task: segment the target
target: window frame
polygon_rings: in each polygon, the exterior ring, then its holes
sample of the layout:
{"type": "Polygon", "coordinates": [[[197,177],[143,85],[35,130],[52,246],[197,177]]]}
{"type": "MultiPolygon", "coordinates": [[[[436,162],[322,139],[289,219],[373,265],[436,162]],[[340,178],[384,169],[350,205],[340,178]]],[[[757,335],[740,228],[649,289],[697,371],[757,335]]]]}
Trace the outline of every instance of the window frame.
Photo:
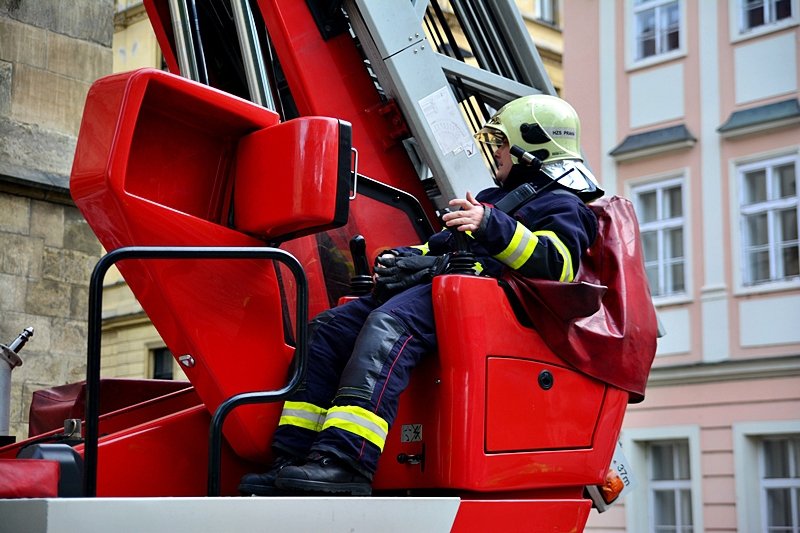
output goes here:
{"type": "Polygon", "coordinates": [[[796,420],[772,421],[735,423],[732,425],[734,465],[734,477],[737,503],[736,510],[738,529],[742,531],[763,531],[766,523],[766,510],[762,497],[763,492],[761,480],[762,456],[760,452],[760,442],[765,438],[785,435],[789,436],[800,435],[800,421],[796,420]],[[758,479],[760,483],[753,483],[753,479],[758,479]]]}
{"type": "MultiPolygon", "coordinates": [[[[732,219],[731,223],[732,261],[735,295],[756,294],[788,290],[800,287],[800,276],[793,279],[775,279],[755,284],[746,281],[745,232],[746,228],[744,215],[746,211],[751,213],[755,212],[756,208],[742,209],[745,190],[744,181],[744,173],[760,168],[774,167],[791,160],[795,161],[796,198],[795,203],[798,207],[798,222],[800,226],[800,185],[797,180],[800,175],[800,150],[795,147],[788,150],[784,149],[760,154],[756,154],[740,159],[731,161],[731,209],[732,219]]],[[[790,204],[792,200],[780,199],[762,202],[776,206],[783,204],[790,204]]],[[[770,254],[776,245],[774,240],[769,240],[770,254]]],[[[772,264],[769,271],[773,272],[772,264]]]]}
{"type": "MultiPolygon", "coordinates": [[[[800,489],[800,477],[777,478],[783,480],[790,480],[782,483],[763,476],[766,470],[766,453],[759,453],[759,461],[760,463],[759,476],[762,516],[762,526],[764,531],[769,531],[767,521],[768,510],[767,505],[766,491],[769,489],[789,489],[794,498],[790,498],[790,505],[792,509],[792,519],[794,523],[792,526],[792,533],[800,533],[800,525],[798,505],[800,489]]],[[[800,435],[785,434],[770,436],[759,436],[759,443],[762,444],[767,440],[776,440],[783,437],[800,439],[800,435]]],[[[789,454],[790,466],[794,466],[794,470],[796,473],[799,467],[795,464],[796,459],[794,455],[789,454]]],[[[760,452],[763,449],[759,447],[760,452]]]]}
{"type": "Polygon", "coordinates": [[[784,30],[785,29],[800,24],[800,0],[791,0],[792,16],[776,22],[766,23],[756,27],[748,29],[744,29],[744,7],[746,0],[729,0],[729,25],[731,42],[737,42],[763,35],[784,30]]]}
{"type": "MultiPolygon", "coordinates": [[[[692,280],[692,252],[691,248],[692,236],[691,214],[689,210],[690,203],[689,168],[651,176],[646,176],[630,180],[626,183],[626,195],[633,203],[636,211],[641,233],[651,223],[643,224],[639,212],[639,193],[648,192],[655,189],[665,188],[680,183],[682,200],[683,253],[683,263],[684,287],[682,292],[667,294],[651,294],[654,305],[658,306],[688,303],[691,299],[693,285],[692,280]]],[[[659,264],[659,269],[663,270],[664,265],[659,264]]]]}
{"type": "Polygon", "coordinates": [[[175,363],[174,357],[168,347],[161,345],[148,347],[148,354],[149,358],[148,365],[149,370],[148,375],[148,379],[172,380],[176,380],[175,363]],[[170,378],[156,376],[159,360],[161,358],[168,359],[170,371],[170,378]]]}
{"type": "Polygon", "coordinates": [[[692,511],[692,527],[694,532],[704,531],[703,516],[700,429],[698,425],[669,426],[646,428],[623,428],[622,436],[623,448],[633,471],[638,486],[626,496],[625,502],[626,524],[627,531],[632,532],[653,531],[653,514],[651,510],[651,484],[649,480],[650,465],[647,460],[647,449],[650,444],[664,442],[685,440],[688,444],[690,470],[689,485],[691,493],[692,511]]]}
{"type": "Polygon", "coordinates": [[[657,7],[672,3],[677,3],[679,12],[678,45],[676,49],[656,54],[642,58],[638,58],[638,21],[637,14],[640,7],[636,5],[636,0],[626,0],[625,6],[626,32],[626,70],[633,70],[673,60],[686,55],[687,26],[686,5],[686,0],[645,0],[657,7]]]}
{"type": "Polygon", "coordinates": [[[561,27],[561,11],[560,0],[535,0],[536,19],[552,26],[557,27],[561,27]]]}
{"type": "MultiPolygon", "coordinates": [[[[691,492],[691,476],[687,479],[653,480],[653,471],[655,464],[653,461],[648,461],[648,507],[650,516],[649,531],[656,532],[656,527],[655,520],[656,514],[654,493],[657,491],[671,492],[677,496],[682,491],[687,489],[691,492]]],[[[670,439],[648,441],[646,445],[646,452],[647,454],[654,444],[676,444],[686,442],[686,448],[689,455],[690,473],[691,471],[691,455],[689,450],[688,439],[680,438],[674,440],[670,439]]],[[[678,496],[675,501],[675,506],[674,510],[678,521],[680,521],[681,511],[681,500],[678,496]]],[[[676,463],[676,448],[672,449],[674,463],[676,463]]],[[[675,527],[681,528],[686,526],[682,524],[675,527]]],[[[683,529],[676,529],[677,533],[683,529]]],[[[694,523],[690,526],[694,529],[694,523]]]]}

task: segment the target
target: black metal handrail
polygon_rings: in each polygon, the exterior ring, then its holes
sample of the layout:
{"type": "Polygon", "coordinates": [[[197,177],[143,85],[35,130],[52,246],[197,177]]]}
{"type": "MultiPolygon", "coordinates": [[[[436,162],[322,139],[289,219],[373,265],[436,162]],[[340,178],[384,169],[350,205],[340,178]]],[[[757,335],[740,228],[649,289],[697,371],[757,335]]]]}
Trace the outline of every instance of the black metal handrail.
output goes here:
{"type": "Polygon", "coordinates": [[[100,350],[101,342],[103,281],[109,268],[120,260],[151,259],[260,259],[275,260],[285,264],[296,278],[296,345],[292,374],[286,386],[276,391],[254,392],[237,395],[221,403],[211,420],[210,442],[215,443],[216,453],[212,453],[213,448],[209,448],[209,493],[211,493],[212,476],[218,493],[219,454],[221,447],[221,427],[225,417],[234,407],[247,403],[257,403],[281,400],[295,390],[304,376],[306,367],[306,333],[308,314],[308,286],[304,270],[295,257],[283,250],[267,247],[195,247],[136,246],[116,249],[102,257],[95,266],[90,280],[87,352],[86,402],[85,407],[86,429],[84,446],[83,491],[85,497],[96,497],[99,427],[100,350]],[[212,462],[215,466],[216,475],[212,470],[212,462]]]}

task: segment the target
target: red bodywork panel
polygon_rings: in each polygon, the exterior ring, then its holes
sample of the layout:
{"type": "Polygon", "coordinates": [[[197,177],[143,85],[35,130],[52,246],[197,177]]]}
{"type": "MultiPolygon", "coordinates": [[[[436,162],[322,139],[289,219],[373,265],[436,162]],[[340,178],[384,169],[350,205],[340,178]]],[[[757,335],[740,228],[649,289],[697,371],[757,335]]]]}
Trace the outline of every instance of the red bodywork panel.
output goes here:
{"type": "MultiPolygon", "coordinates": [[[[252,133],[277,124],[276,114],[218,91],[153,69],[103,78],[94,84],[88,96],[71,179],[71,195],[107,250],[130,245],[215,246],[262,246],[266,243],[226,226],[238,145],[252,133]]],[[[119,269],[174,355],[192,354],[196,366],[183,369],[210,411],[235,393],[281,388],[294,350],[284,342],[280,289],[272,263],[252,260],[222,261],[156,261],[120,262],[119,269]]],[[[240,455],[256,460],[266,457],[270,430],[276,423],[280,406],[247,406],[232,414],[224,431],[240,455]]],[[[321,119],[300,119],[315,136],[294,138],[295,143],[309,142],[315,156],[294,161],[307,164],[310,171],[338,170],[338,146],[327,147],[319,133],[329,133],[337,120],[321,119]]],[[[267,233],[274,224],[286,228],[287,210],[271,210],[269,199],[261,197],[261,209],[249,202],[241,208],[249,230],[267,233]]],[[[269,174],[269,159],[282,157],[285,144],[261,148],[264,181],[289,180],[287,176],[269,174]]],[[[301,209],[304,217],[324,209],[330,198],[312,194],[301,203],[286,206],[301,209]]],[[[246,191],[264,192],[254,180],[252,164],[245,162],[241,170],[246,191]]],[[[284,131],[293,127],[288,124],[279,126],[284,131]]]]}

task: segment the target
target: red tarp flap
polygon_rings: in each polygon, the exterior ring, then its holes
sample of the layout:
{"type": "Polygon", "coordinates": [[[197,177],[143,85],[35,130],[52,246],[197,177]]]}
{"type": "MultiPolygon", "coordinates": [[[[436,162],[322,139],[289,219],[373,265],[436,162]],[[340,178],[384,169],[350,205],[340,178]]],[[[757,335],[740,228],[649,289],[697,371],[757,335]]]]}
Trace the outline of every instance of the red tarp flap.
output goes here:
{"type": "Polygon", "coordinates": [[[575,281],[580,283],[565,283],[525,278],[509,270],[503,277],[522,304],[534,325],[550,348],[568,363],[583,373],[629,392],[631,404],[643,400],[646,383],[656,350],[657,322],[644,267],[638,224],[632,204],[626,199],[615,196],[600,199],[589,205],[598,217],[598,239],[584,255],[575,281]]]}
{"type": "MultiPolygon", "coordinates": [[[[64,420],[70,418],[84,419],[85,381],[34,391],[29,414],[29,438],[57,429],[63,428],[64,420]]],[[[100,381],[100,415],[190,387],[191,385],[184,381],[107,378],[100,381]]]]}
{"type": "Polygon", "coordinates": [[[55,461],[38,459],[0,459],[0,499],[19,498],[45,498],[58,496],[58,485],[60,473],[59,463],[55,461]]]}

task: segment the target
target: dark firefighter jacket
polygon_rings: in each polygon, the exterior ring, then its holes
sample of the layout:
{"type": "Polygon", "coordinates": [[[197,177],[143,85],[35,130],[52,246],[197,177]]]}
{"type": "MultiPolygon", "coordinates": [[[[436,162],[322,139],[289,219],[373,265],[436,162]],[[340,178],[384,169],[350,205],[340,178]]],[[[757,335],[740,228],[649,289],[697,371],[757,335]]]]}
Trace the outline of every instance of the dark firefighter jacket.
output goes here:
{"type": "MultiPolygon", "coordinates": [[[[524,276],[568,282],[572,281],[578,269],[581,255],[594,241],[597,233],[597,223],[595,215],[577,196],[551,186],[523,205],[511,216],[493,207],[518,186],[526,182],[530,183],[538,190],[552,182],[546,176],[532,172],[529,168],[515,165],[503,187],[493,187],[480,192],[475,198],[485,206],[485,212],[480,228],[469,236],[470,251],[474,253],[482,268],[481,274],[500,278],[504,266],[524,276]]],[[[440,255],[457,249],[452,232],[446,230],[436,234],[424,245],[417,248],[417,253],[440,255]]]]}

